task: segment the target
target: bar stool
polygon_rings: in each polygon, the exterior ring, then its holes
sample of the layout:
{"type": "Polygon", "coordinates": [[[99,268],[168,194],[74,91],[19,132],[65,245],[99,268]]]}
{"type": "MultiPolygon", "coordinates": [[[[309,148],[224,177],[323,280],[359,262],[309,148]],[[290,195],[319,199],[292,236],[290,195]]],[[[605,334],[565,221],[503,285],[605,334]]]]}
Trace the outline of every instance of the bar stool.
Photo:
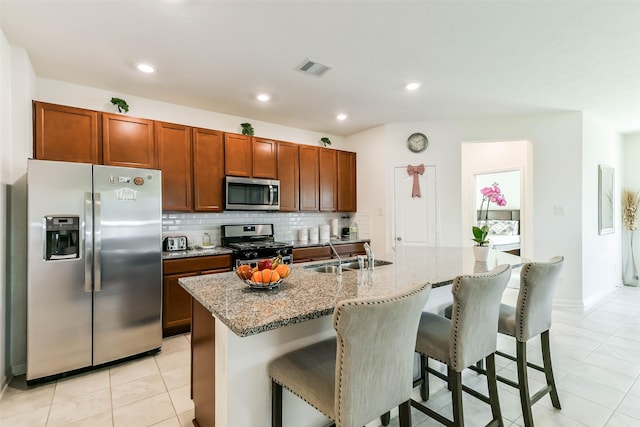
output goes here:
{"type": "Polygon", "coordinates": [[[413,357],[420,314],[426,303],[431,288],[430,284],[411,287],[384,297],[371,297],[344,301],[337,304],[332,318],[337,337],[323,341],[286,354],[272,361],[269,366],[269,374],[272,379],[272,427],[282,427],[282,388],[286,389],[298,396],[332,420],[337,427],[361,427],[390,409],[399,406],[400,427],[411,427],[410,397],[412,389],[413,357]]]}
{"type": "Polygon", "coordinates": [[[421,376],[414,385],[420,385],[421,398],[427,401],[429,397],[428,382],[428,372],[447,382],[452,393],[453,421],[412,399],[411,405],[446,426],[464,426],[462,400],[462,390],[490,405],[493,418],[489,425],[503,426],[498,396],[494,355],[497,343],[498,318],[502,294],[510,278],[511,270],[510,265],[499,265],[489,272],[480,274],[460,276],[454,279],[452,287],[453,301],[451,319],[432,313],[425,312],[421,315],[416,346],[416,352],[420,353],[420,368],[421,376]],[[485,359],[487,368],[488,397],[462,384],[462,370],[481,359],[485,359]],[[428,358],[432,358],[447,365],[447,376],[428,366],[428,358]]]}
{"type": "Polygon", "coordinates": [[[551,324],[553,294],[565,259],[561,256],[552,257],[548,262],[537,262],[524,264],[521,271],[520,287],[516,307],[501,303],[498,329],[500,333],[514,337],[516,341],[516,357],[499,351],[495,353],[516,362],[518,374],[518,383],[499,376],[499,381],[519,389],[523,418],[526,427],[534,426],[531,406],[548,393],[555,408],[561,409],[552,369],[549,342],[549,331],[551,324]],[[527,341],[540,334],[543,363],[543,367],[527,362],[527,341]],[[529,391],[527,366],[539,371],[544,372],[547,385],[531,396],[529,391]]]}

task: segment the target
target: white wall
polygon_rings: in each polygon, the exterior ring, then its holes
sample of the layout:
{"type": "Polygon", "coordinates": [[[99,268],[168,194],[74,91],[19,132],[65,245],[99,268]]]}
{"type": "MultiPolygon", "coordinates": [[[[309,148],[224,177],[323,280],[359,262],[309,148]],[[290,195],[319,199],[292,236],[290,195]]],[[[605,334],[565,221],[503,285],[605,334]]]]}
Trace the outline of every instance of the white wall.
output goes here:
{"type": "Polygon", "coordinates": [[[0,328],[0,358],[1,362],[0,389],[10,373],[23,371],[26,341],[26,203],[26,162],[32,151],[32,135],[31,102],[35,87],[35,75],[25,50],[11,48],[0,30],[0,178],[1,182],[0,211],[0,242],[5,243],[0,249],[0,299],[1,303],[0,328]]]}
{"type": "Polygon", "coordinates": [[[620,200],[622,176],[622,140],[619,134],[611,129],[607,124],[586,113],[583,116],[583,138],[582,207],[583,299],[586,305],[590,305],[604,295],[612,291],[615,286],[621,285],[621,235],[621,207],[620,200]],[[615,168],[614,186],[614,234],[598,235],[598,168],[600,164],[615,168]]]}
{"type": "Polygon", "coordinates": [[[110,102],[111,97],[117,97],[125,99],[130,107],[128,116],[144,118],[192,126],[231,132],[241,133],[240,123],[249,121],[253,126],[256,136],[312,145],[320,145],[319,139],[324,136],[328,136],[332,143],[331,148],[348,149],[344,144],[344,138],[339,136],[322,134],[305,130],[254,120],[250,118],[229,115],[172,104],[134,96],[60,81],[38,78],[36,100],[58,104],[106,112],[116,112],[117,110],[110,102]]]}
{"type": "MultiPolygon", "coordinates": [[[[440,244],[447,246],[469,245],[469,232],[463,227],[461,191],[461,143],[465,141],[505,141],[526,140],[531,142],[533,163],[532,225],[535,232],[531,240],[533,245],[531,256],[538,260],[545,260],[557,254],[564,254],[567,260],[555,297],[555,303],[582,305],[582,156],[582,114],[577,112],[448,121],[432,121],[391,124],[375,131],[375,141],[360,134],[347,137],[347,144],[358,153],[359,163],[358,183],[359,205],[369,209],[379,203],[381,176],[388,176],[394,164],[436,164],[438,185],[440,221],[440,244]],[[430,140],[428,150],[416,155],[405,148],[406,137],[415,132],[424,132],[430,140]],[[563,207],[566,215],[554,215],[555,206],[563,207]],[[368,162],[360,162],[361,156],[368,156],[368,162]]],[[[391,197],[391,180],[387,179],[385,194],[385,209],[388,213],[393,209],[391,197]]],[[[383,248],[390,248],[390,238],[387,234],[383,248]]]]}
{"type": "Polygon", "coordinates": [[[10,183],[11,154],[10,133],[11,92],[10,77],[10,59],[11,49],[3,33],[0,30],[0,395],[7,381],[8,364],[6,358],[6,342],[7,276],[6,254],[8,249],[6,232],[8,211],[7,200],[8,190],[10,183]]]}

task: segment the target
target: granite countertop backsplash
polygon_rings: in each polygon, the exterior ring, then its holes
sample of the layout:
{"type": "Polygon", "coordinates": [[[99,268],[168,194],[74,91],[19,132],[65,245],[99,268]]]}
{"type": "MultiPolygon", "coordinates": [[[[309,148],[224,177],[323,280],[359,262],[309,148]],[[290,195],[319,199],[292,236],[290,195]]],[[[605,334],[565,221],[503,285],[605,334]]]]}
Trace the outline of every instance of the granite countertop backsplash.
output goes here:
{"type": "Polygon", "coordinates": [[[166,252],[166,251],[162,253],[162,260],[175,259],[207,256],[220,255],[231,254],[232,250],[227,248],[221,247],[214,247],[216,248],[202,249],[197,249],[197,248],[179,251],[166,252]]]}
{"type": "MultiPolygon", "coordinates": [[[[216,246],[215,248],[207,249],[203,249],[195,248],[181,251],[165,252],[162,253],[162,260],[171,259],[175,259],[195,257],[217,255],[231,254],[233,250],[220,246],[216,246]]],[[[300,248],[320,246],[326,245],[328,241],[324,240],[319,240],[317,241],[296,241],[284,242],[287,243],[291,243],[294,248],[300,248]]],[[[358,243],[369,241],[369,239],[355,239],[351,240],[331,239],[331,243],[335,245],[358,243]]]]}
{"type": "Polygon", "coordinates": [[[518,266],[523,262],[520,257],[491,249],[488,263],[476,263],[471,248],[402,248],[391,255],[377,257],[394,263],[377,267],[373,270],[345,270],[341,276],[331,273],[319,273],[305,267],[327,264],[327,261],[291,265],[291,273],[279,287],[271,290],[252,289],[233,272],[181,278],[179,282],[188,293],[238,336],[244,337],[331,314],[337,302],[348,299],[372,296],[384,296],[414,284],[430,282],[435,287],[447,285],[458,275],[487,271],[499,264],[506,263],[518,266]]]}
{"type": "MultiPolygon", "coordinates": [[[[290,243],[293,245],[294,249],[297,248],[313,247],[326,245],[329,240],[302,241],[298,240],[296,240],[289,242],[284,243],[290,243]]],[[[343,240],[339,238],[333,238],[329,241],[334,245],[361,243],[369,241],[371,239],[353,239],[343,240]]]]}

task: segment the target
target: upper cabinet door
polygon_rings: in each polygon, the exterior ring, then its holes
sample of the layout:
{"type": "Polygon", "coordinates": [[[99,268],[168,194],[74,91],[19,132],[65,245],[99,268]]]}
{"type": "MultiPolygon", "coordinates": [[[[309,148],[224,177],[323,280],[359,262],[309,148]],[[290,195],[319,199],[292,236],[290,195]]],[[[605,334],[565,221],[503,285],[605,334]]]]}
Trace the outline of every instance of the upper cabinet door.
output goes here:
{"type": "Polygon", "coordinates": [[[319,177],[320,211],[335,211],[336,209],[337,166],[336,150],[324,148],[319,148],[319,177]]]}
{"type": "Polygon", "coordinates": [[[39,102],[34,102],[34,133],[35,137],[34,158],[38,159],[74,162],[92,163],[96,164],[100,163],[100,157],[98,127],[98,113],[94,111],[39,102]]]}
{"type": "Polygon", "coordinates": [[[172,211],[190,211],[192,207],[192,156],[191,127],[169,123],[155,122],[155,132],[158,154],[158,166],[162,171],[162,200],[163,210],[172,211]]]}
{"type": "Polygon", "coordinates": [[[153,121],[149,120],[129,117],[123,115],[102,113],[103,160],[104,165],[145,168],[157,168],[153,121]]]}
{"type": "Polygon", "coordinates": [[[227,133],[224,134],[225,168],[225,174],[228,175],[246,177],[251,177],[252,169],[252,150],[251,137],[246,135],[227,133]]]}
{"type": "Polygon", "coordinates": [[[279,141],[277,144],[277,162],[278,178],[280,182],[280,211],[297,211],[299,204],[299,161],[298,144],[279,141]]]}
{"type": "Polygon", "coordinates": [[[319,147],[304,145],[299,145],[299,152],[299,207],[300,211],[319,211],[319,147]]]}
{"type": "Polygon", "coordinates": [[[252,176],[255,178],[261,178],[276,179],[278,175],[277,174],[276,141],[254,137],[252,143],[253,154],[252,165],[252,176]]]}
{"type": "Polygon", "coordinates": [[[357,212],[357,191],[356,168],[356,152],[337,151],[337,210],[341,212],[357,212]]]}
{"type": "Polygon", "coordinates": [[[193,158],[194,172],[193,177],[194,199],[194,211],[214,211],[221,212],[223,209],[223,186],[225,173],[224,166],[224,149],[223,132],[205,129],[193,128],[193,158]]]}

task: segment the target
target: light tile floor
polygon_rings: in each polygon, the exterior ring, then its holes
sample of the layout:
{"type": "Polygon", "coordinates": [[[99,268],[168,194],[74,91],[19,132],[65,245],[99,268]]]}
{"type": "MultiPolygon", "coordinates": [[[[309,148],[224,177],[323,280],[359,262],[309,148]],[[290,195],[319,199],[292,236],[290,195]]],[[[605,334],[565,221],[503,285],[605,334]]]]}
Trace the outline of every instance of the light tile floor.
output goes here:
{"type": "MultiPolygon", "coordinates": [[[[533,410],[536,426],[640,427],[640,288],[620,287],[587,311],[555,307],[551,332],[551,350],[562,410],[555,410],[546,396],[535,405],[533,410]]],[[[15,378],[0,400],[0,427],[38,426],[119,426],[134,427],[157,426],[189,426],[193,417],[193,405],[189,397],[189,335],[181,335],[163,340],[163,350],[157,355],[36,387],[24,387],[24,376],[15,378]]],[[[499,383],[499,394],[505,426],[523,426],[517,390],[499,383]]],[[[473,427],[485,425],[491,417],[488,406],[466,395],[464,399],[465,425],[473,427]]],[[[450,396],[443,383],[432,376],[429,406],[449,416],[451,412],[450,396]]],[[[464,382],[486,393],[485,378],[472,372],[464,372],[464,382]]],[[[499,374],[516,379],[514,363],[497,357],[499,374]]],[[[413,427],[427,427],[440,425],[413,409],[413,427]]],[[[529,360],[541,363],[539,339],[529,342],[529,360]]],[[[515,346],[511,338],[499,336],[498,345],[501,350],[513,354],[515,346]]],[[[530,370],[530,387],[538,389],[543,386],[543,374],[530,370]]],[[[507,288],[503,301],[514,304],[517,294],[517,289],[507,288]]],[[[398,418],[392,418],[390,426],[398,426],[398,418]]]]}
{"type": "Polygon", "coordinates": [[[26,387],[24,375],[14,378],[0,400],[0,427],[52,427],[56,426],[75,427],[85,426],[98,427],[143,427],[147,426],[170,427],[191,426],[194,413],[193,404],[190,398],[190,336],[186,334],[164,339],[161,352],[140,359],[41,385],[26,387]]]}

